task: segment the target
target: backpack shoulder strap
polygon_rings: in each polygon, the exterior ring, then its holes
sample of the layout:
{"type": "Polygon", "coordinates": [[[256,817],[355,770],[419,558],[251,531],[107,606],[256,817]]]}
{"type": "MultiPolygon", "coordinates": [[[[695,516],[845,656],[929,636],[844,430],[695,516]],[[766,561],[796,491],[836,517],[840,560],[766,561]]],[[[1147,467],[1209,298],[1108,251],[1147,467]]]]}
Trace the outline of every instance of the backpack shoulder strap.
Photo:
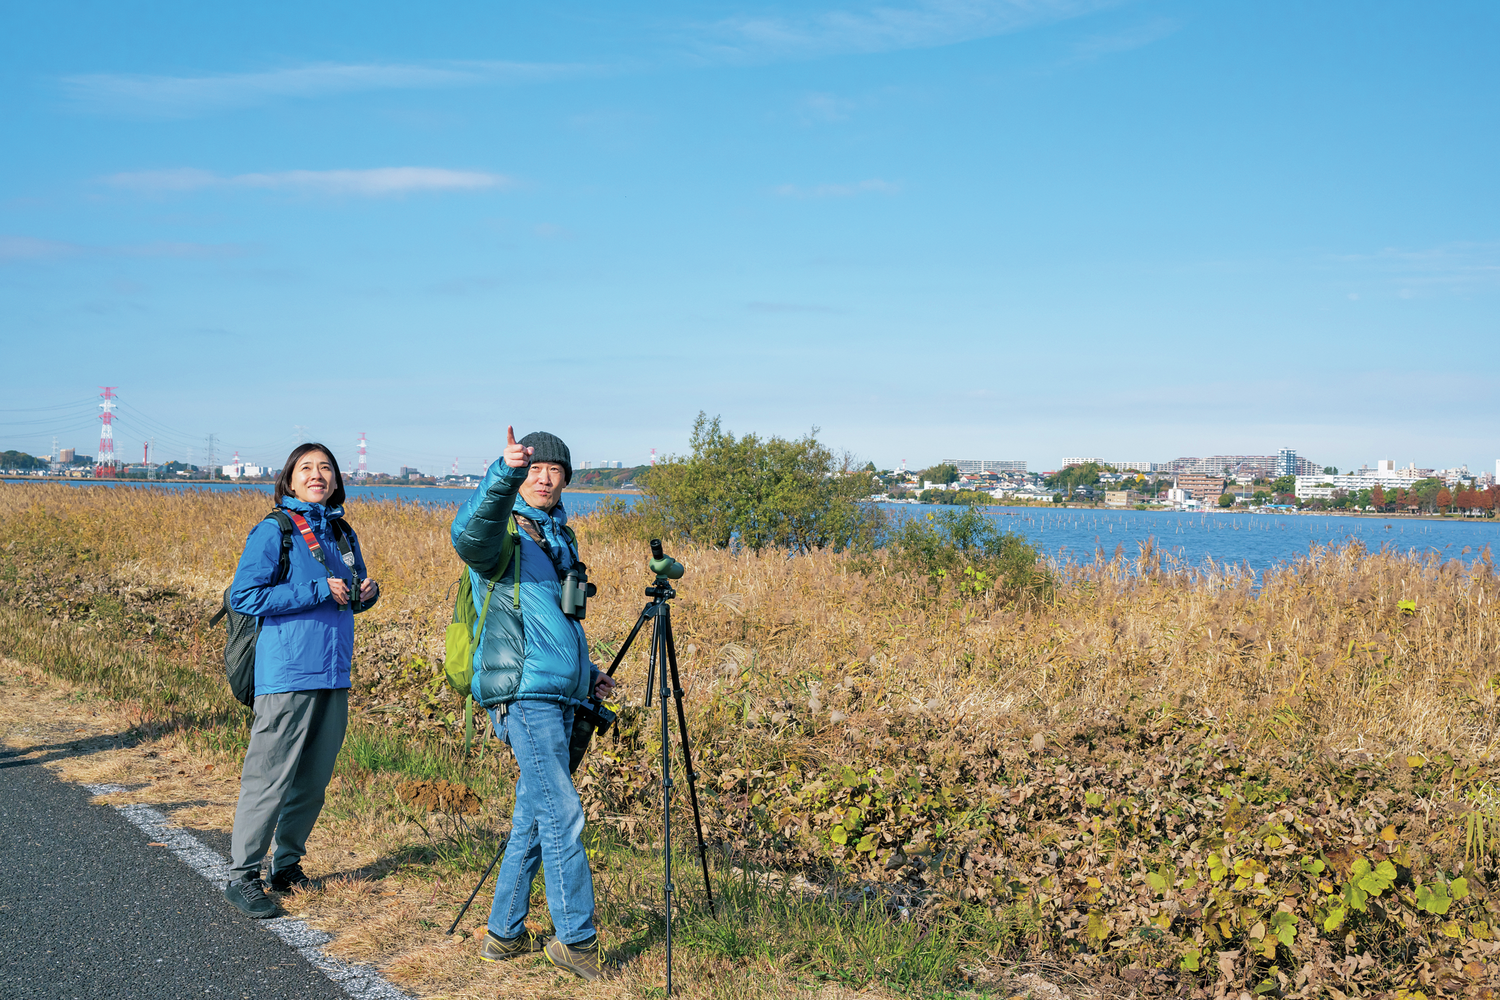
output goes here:
{"type": "Polygon", "coordinates": [[[519,609],[521,547],[519,527],[514,512],[507,522],[507,536],[505,542],[510,548],[509,559],[505,558],[505,549],[502,545],[501,569],[497,573],[496,580],[502,579],[507,571],[513,576],[513,589],[512,600],[514,609],[519,609]]]}
{"type": "Polygon", "coordinates": [[[278,583],[285,581],[289,577],[290,569],[290,559],[289,555],[294,527],[289,516],[279,507],[268,514],[264,520],[273,520],[278,524],[280,532],[280,546],[278,564],[278,571],[274,581],[278,583]]]}
{"type": "MultiPolygon", "coordinates": [[[[278,507],[262,519],[277,522],[280,532],[280,541],[277,572],[272,583],[284,582],[289,574],[289,554],[293,527],[290,519],[278,507]]],[[[210,627],[214,626],[231,611],[228,601],[230,592],[226,588],[220,609],[210,620],[210,627]]]]}

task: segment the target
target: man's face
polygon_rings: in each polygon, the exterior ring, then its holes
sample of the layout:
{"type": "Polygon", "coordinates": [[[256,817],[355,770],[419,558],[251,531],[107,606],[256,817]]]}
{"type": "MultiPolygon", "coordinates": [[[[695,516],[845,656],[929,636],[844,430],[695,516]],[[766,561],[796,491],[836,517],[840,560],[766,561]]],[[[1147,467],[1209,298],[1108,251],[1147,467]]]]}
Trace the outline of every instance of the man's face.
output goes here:
{"type": "Polygon", "coordinates": [[[529,468],[527,477],[519,489],[520,495],[532,506],[542,510],[550,510],[558,501],[565,482],[565,468],[559,463],[535,462],[529,468]]]}

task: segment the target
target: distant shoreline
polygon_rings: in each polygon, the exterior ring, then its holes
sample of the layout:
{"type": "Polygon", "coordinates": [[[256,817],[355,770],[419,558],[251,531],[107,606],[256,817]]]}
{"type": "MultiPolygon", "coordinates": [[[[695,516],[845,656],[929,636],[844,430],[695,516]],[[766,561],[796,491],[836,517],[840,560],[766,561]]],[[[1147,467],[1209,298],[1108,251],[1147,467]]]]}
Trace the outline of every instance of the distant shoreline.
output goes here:
{"type": "MultiPolygon", "coordinates": [[[[274,486],[276,480],[267,478],[215,479],[195,479],[176,477],[153,480],[122,477],[105,478],[83,477],[35,476],[21,474],[8,474],[0,478],[9,482],[44,483],[99,483],[112,482],[146,486],[157,485],[209,485],[232,486],[274,486]]],[[[469,484],[451,485],[433,483],[412,483],[401,481],[366,483],[346,481],[345,487],[420,489],[469,489],[469,484]]],[[[568,486],[562,492],[638,495],[642,492],[639,488],[568,486]]]]}

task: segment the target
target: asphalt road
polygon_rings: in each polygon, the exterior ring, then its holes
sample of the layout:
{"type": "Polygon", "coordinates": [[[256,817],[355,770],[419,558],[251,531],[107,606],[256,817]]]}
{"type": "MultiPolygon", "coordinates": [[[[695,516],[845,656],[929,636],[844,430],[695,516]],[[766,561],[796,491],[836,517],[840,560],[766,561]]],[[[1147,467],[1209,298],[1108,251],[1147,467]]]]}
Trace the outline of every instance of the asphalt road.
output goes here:
{"type": "Polygon", "coordinates": [[[58,780],[37,761],[0,749],[0,997],[53,1000],[187,997],[350,1000],[348,995],[294,949],[230,906],[217,888],[164,848],[150,846],[145,834],[111,807],[90,804],[87,790],[58,780]]]}

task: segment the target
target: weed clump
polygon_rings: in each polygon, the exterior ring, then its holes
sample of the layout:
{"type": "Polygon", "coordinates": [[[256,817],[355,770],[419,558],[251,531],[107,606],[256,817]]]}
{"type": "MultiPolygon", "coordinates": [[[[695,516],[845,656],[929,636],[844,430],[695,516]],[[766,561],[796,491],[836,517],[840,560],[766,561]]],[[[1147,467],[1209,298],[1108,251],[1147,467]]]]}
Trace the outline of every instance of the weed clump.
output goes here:
{"type": "Polygon", "coordinates": [[[402,782],[396,787],[397,795],[400,800],[415,809],[458,815],[470,815],[479,813],[482,800],[467,786],[441,779],[402,782]]]}
{"type": "Polygon", "coordinates": [[[961,598],[978,598],[1003,604],[1047,600],[1053,588],[1053,576],[1043,564],[1037,550],[1020,535],[998,529],[994,520],[969,507],[960,512],[947,510],[905,520],[892,534],[885,548],[890,566],[911,578],[925,581],[935,594],[949,584],[961,598]]]}

